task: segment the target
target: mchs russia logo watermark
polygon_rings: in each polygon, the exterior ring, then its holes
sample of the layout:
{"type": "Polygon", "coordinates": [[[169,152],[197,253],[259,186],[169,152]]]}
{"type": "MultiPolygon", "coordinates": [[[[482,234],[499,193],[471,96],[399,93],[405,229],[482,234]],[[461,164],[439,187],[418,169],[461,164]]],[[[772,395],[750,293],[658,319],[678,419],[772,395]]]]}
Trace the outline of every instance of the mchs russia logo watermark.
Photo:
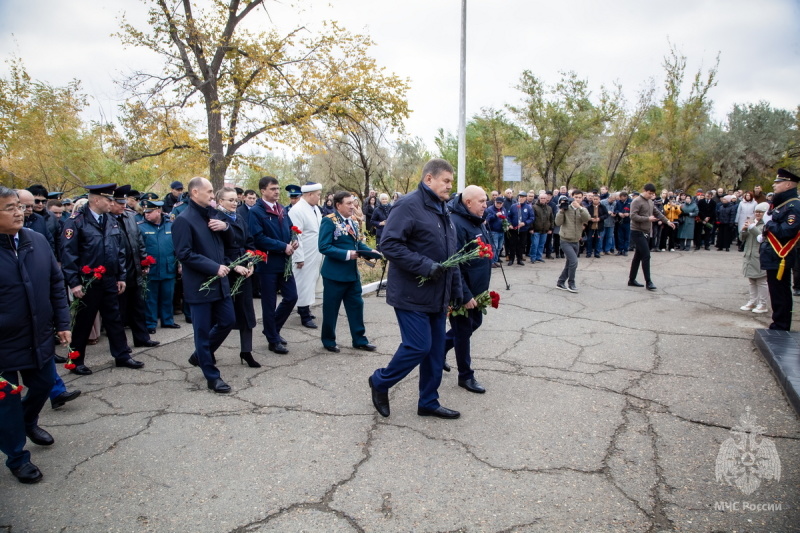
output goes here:
{"type": "MultiPolygon", "coordinates": [[[[715,472],[718,483],[734,486],[745,496],[749,496],[757,491],[763,483],[780,482],[781,464],[774,442],[763,435],[767,428],[756,425],[756,416],[752,415],[749,405],[739,424],[730,429],[731,436],[722,443],[717,456],[715,472]]],[[[730,502],[714,502],[715,510],[728,511],[777,511],[782,510],[780,502],[772,502],[728,501],[730,502]]]]}

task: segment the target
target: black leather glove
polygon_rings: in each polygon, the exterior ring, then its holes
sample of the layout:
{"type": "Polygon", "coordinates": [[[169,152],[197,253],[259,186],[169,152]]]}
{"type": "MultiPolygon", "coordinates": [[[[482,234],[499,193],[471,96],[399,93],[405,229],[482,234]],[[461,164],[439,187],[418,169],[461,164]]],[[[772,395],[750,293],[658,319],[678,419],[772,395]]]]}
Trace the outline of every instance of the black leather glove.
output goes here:
{"type": "Polygon", "coordinates": [[[439,263],[434,263],[432,266],[428,276],[431,280],[435,281],[441,278],[445,271],[445,268],[439,263]]]}

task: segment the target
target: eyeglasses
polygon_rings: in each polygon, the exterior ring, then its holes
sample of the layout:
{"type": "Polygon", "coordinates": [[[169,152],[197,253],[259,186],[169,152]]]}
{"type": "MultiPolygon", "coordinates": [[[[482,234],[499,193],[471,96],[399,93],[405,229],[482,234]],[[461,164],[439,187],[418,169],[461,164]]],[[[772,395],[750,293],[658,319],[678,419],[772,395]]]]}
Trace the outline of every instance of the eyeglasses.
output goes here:
{"type": "Polygon", "coordinates": [[[35,204],[44,204],[48,201],[45,199],[34,199],[35,204]]]}
{"type": "Polygon", "coordinates": [[[10,213],[14,213],[16,211],[20,211],[24,212],[27,209],[32,207],[21,204],[16,204],[18,205],[12,205],[2,209],[1,211],[2,211],[10,213]]]}
{"type": "Polygon", "coordinates": [[[24,211],[29,209],[32,210],[34,206],[30,205],[20,204],[19,207],[20,210],[24,211]]]}

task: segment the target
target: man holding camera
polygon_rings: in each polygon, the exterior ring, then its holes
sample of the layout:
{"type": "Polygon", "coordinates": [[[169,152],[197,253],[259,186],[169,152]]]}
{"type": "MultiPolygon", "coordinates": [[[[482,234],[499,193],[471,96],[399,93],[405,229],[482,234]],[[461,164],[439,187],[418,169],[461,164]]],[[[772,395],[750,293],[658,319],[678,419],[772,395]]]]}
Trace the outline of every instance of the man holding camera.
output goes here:
{"type": "Polygon", "coordinates": [[[575,275],[578,263],[579,244],[584,225],[590,220],[590,215],[587,209],[582,206],[583,194],[579,189],[572,192],[572,203],[568,197],[561,197],[559,201],[559,211],[555,219],[555,225],[560,227],[560,247],[566,258],[566,263],[557,283],[557,288],[574,293],[578,292],[575,282],[575,275]]]}

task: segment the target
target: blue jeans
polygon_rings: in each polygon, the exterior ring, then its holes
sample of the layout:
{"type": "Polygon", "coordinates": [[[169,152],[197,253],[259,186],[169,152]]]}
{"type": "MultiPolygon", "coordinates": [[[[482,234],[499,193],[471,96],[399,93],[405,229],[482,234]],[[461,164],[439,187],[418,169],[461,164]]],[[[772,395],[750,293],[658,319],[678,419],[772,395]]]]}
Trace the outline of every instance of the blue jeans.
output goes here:
{"type": "Polygon", "coordinates": [[[617,248],[618,252],[622,252],[626,254],[629,250],[630,246],[630,224],[619,224],[618,233],[617,244],[617,248]]]}
{"type": "Polygon", "coordinates": [[[602,248],[603,252],[607,253],[611,251],[615,247],[614,232],[614,226],[608,226],[604,228],[602,236],[602,248]]]}
{"type": "Polygon", "coordinates": [[[26,444],[26,430],[38,425],[39,413],[47,400],[53,385],[55,370],[55,361],[51,358],[41,369],[30,369],[0,373],[3,378],[15,385],[19,385],[21,376],[22,382],[26,388],[22,395],[18,394],[10,394],[10,387],[6,386],[4,390],[6,397],[0,401],[0,451],[7,455],[6,466],[10,469],[15,469],[30,461],[30,452],[24,449],[26,444]]]}
{"type": "Polygon", "coordinates": [[[504,232],[492,232],[491,237],[494,255],[493,262],[499,262],[499,254],[503,247],[504,237],[504,232]]]}
{"type": "Polygon", "coordinates": [[[213,363],[212,356],[229,334],[235,323],[235,315],[231,298],[227,297],[213,302],[197,304],[190,302],[195,345],[195,354],[205,378],[209,381],[220,378],[220,372],[213,363]]]}
{"type": "Polygon", "coordinates": [[[545,244],[547,240],[548,234],[546,233],[538,233],[534,232],[531,237],[532,239],[531,248],[531,252],[530,256],[532,261],[542,260],[545,244]]]}
{"type": "Polygon", "coordinates": [[[372,380],[375,390],[385,392],[404,378],[417,366],[419,366],[419,407],[429,409],[439,408],[438,389],[442,378],[445,350],[445,336],[446,316],[445,312],[431,313],[409,311],[395,308],[401,335],[401,343],[387,367],[378,369],[372,374],[372,380]]]}

